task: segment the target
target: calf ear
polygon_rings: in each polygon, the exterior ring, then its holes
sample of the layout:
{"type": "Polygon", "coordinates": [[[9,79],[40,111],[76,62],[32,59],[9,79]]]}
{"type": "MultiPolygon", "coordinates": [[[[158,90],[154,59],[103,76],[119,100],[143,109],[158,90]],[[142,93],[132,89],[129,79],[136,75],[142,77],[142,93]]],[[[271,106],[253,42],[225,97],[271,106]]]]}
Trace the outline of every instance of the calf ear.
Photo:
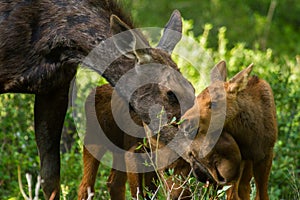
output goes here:
{"type": "Polygon", "coordinates": [[[241,71],[234,76],[229,82],[229,91],[232,92],[238,92],[245,89],[247,85],[248,81],[248,78],[253,68],[253,63],[251,63],[247,68],[241,71]]]}
{"type": "Polygon", "coordinates": [[[177,44],[181,39],[182,35],[182,21],[180,12],[178,10],[174,10],[169,20],[164,29],[164,32],[162,37],[157,46],[157,47],[166,51],[170,54],[171,54],[177,44]]]}
{"type": "Polygon", "coordinates": [[[225,82],[227,77],[227,75],[226,62],[224,61],[220,61],[211,71],[211,83],[213,83],[217,81],[221,81],[225,82]]]}
{"type": "Polygon", "coordinates": [[[124,55],[129,58],[133,59],[137,58],[139,62],[143,62],[146,58],[148,61],[150,57],[147,54],[147,49],[150,47],[148,42],[140,32],[136,30],[132,29],[125,23],[115,15],[112,15],[110,19],[110,30],[113,35],[117,35],[112,38],[114,43],[119,51],[124,55]]]}

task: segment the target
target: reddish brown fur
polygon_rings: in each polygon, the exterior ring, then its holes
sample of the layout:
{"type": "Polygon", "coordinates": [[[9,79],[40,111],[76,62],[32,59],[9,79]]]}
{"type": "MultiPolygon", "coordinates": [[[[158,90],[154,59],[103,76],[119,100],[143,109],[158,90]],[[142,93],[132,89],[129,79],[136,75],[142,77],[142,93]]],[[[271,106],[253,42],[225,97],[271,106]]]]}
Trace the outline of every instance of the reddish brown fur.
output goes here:
{"type": "MultiPolygon", "coordinates": [[[[219,177],[214,175],[215,168],[219,171],[222,178],[226,182],[224,184],[235,182],[234,186],[228,191],[227,199],[250,199],[250,179],[254,176],[256,187],[256,200],[269,200],[267,190],[269,177],[273,156],[273,149],[277,136],[277,128],[275,104],[271,88],[267,82],[255,76],[250,78],[249,75],[252,69],[252,65],[233,77],[230,81],[224,82],[226,78],[226,66],[224,62],[220,62],[217,67],[221,73],[221,77],[214,79],[210,86],[203,91],[198,95],[197,100],[200,110],[195,107],[189,110],[183,117],[186,121],[182,126],[183,129],[187,128],[188,124],[194,121],[196,117],[200,116],[198,133],[193,144],[188,152],[191,160],[195,160],[207,169],[214,178],[217,183],[222,182],[219,177]],[[213,108],[219,113],[221,109],[221,103],[225,97],[226,103],[226,116],[222,134],[229,133],[237,144],[243,161],[240,164],[240,168],[237,164],[234,170],[227,174],[222,171],[217,164],[212,166],[205,164],[199,156],[198,152],[203,150],[203,142],[210,123],[211,112],[213,108]],[[236,177],[231,175],[239,173],[239,169],[241,169],[241,175],[236,177]],[[225,96],[219,92],[225,89],[225,96]]],[[[235,156],[239,160],[239,153],[234,153],[228,150],[224,149],[223,156],[235,156]]],[[[218,77],[218,75],[212,75],[212,77],[218,77]]]]}
{"type": "MultiPolygon", "coordinates": [[[[113,117],[111,109],[111,97],[113,89],[110,85],[104,85],[100,87],[97,87],[95,91],[92,91],[87,99],[86,104],[87,130],[86,138],[92,137],[93,139],[99,141],[94,144],[90,144],[86,147],[84,146],[83,156],[84,166],[84,173],[79,190],[78,200],[87,199],[87,188],[90,187],[94,190],[94,185],[99,164],[99,161],[106,151],[112,149],[104,144],[99,137],[95,136],[98,129],[99,131],[98,122],[107,138],[113,143],[119,147],[127,151],[136,152],[137,145],[142,142],[142,139],[135,138],[125,133],[119,129],[113,117]],[[97,160],[93,155],[97,155],[97,160]],[[93,154],[92,156],[90,152],[91,150],[93,154]]],[[[132,197],[136,197],[138,187],[141,194],[144,197],[144,187],[148,187],[149,190],[154,192],[157,189],[153,182],[154,179],[157,179],[157,176],[153,169],[153,172],[143,174],[129,173],[128,174],[132,197]]],[[[108,182],[108,186],[111,197],[111,199],[125,199],[125,184],[127,180],[127,173],[112,168],[108,182]]],[[[175,168],[174,174],[187,176],[190,170],[190,165],[181,159],[180,159],[169,167],[175,168]]],[[[121,165],[125,165],[125,155],[113,151],[113,167],[117,164],[121,165]]],[[[171,196],[173,199],[177,199],[181,193],[183,189],[173,189],[171,196]]],[[[134,158],[126,158],[127,168],[131,168],[133,170],[135,163],[134,158]]],[[[131,116],[137,124],[142,125],[142,123],[137,114],[131,111],[131,116]]],[[[126,105],[124,101],[119,97],[117,106],[121,107],[125,107],[126,105]]],[[[179,183],[173,182],[167,179],[170,189],[173,183],[175,188],[179,187],[179,183]]],[[[189,195],[188,191],[184,191],[182,197],[186,199],[189,195]]],[[[120,113],[121,116],[127,113],[120,113]]]]}
{"type": "MultiPolygon", "coordinates": [[[[112,88],[108,85],[102,85],[90,94],[86,102],[87,124],[87,132],[86,137],[93,137],[97,128],[97,124],[99,123],[103,131],[109,139],[116,145],[128,152],[133,152],[137,153],[143,152],[143,149],[136,150],[143,141],[128,135],[118,128],[118,126],[115,122],[111,110],[111,102],[112,88]],[[97,119],[93,117],[91,116],[97,116],[97,119]],[[93,103],[95,100],[95,108],[93,103]]],[[[214,167],[214,163],[219,163],[218,168],[218,172],[214,171],[214,178],[219,172],[230,181],[237,180],[240,174],[241,158],[240,152],[237,144],[230,134],[223,132],[216,145],[206,158],[201,160],[202,165],[214,167]],[[231,152],[229,155],[223,152],[231,152]]],[[[132,197],[136,197],[138,190],[141,196],[146,197],[143,192],[145,187],[154,193],[157,188],[152,181],[157,179],[157,175],[154,171],[146,173],[127,173],[112,169],[108,182],[109,191],[112,199],[125,199],[125,183],[128,178],[132,197]]],[[[101,157],[94,158],[84,146],[83,158],[84,162],[84,174],[79,191],[79,195],[78,199],[82,199],[87,197],[86,191],[88,186],[93,189],[99,164],[101,157]]],[[[127,169],[131,170],[135,170],[139,167],[143,166],[143,161],[134,156],[128,155],[121,155],[116,152],[113,156],[113,165],[121,160],[121,164],[126,163],[127,169]]],[[[190,199],[191,194],[189,190],[182,190],[180,183],[171,178],[166,180],[166,185],[171,192],[171,199],[176,199],[180,196],[183,199],[190,199]]],[[[174,168],[174,175],[180,175],[183,177],[187,177],[191,169],[190,164],[185,161],[181,158],[165,168],[160,170],[159,173],[162,173],[170,168],[174,168]]],[[[102,155],[110,148],[99,142],[92,147],[88,146],[92,150],[94,154],[102,155]]],[[[131,111],[131,116],[137,124],[142,125],[141,121],[135,113],[131,111]]],[[[206,174],[203,174],[202,177],[197,177],[203,182],[209,181],[215,181],[207,178],[206,174]]],[[[169,157],[166,153],[163,158],[157,162],[163,163],[169,157]]],[[[117,105],[121,107],[126,105],[120,98],[117,105]]],[[[156,141],[155,138],[152,142],[152,148],[155,149],[156,141]]],[[[101,140],[101,138],[96,138],[93,140],[101,140]]],[[[120,113],[121,116],[125,113],[120,113]]]]}

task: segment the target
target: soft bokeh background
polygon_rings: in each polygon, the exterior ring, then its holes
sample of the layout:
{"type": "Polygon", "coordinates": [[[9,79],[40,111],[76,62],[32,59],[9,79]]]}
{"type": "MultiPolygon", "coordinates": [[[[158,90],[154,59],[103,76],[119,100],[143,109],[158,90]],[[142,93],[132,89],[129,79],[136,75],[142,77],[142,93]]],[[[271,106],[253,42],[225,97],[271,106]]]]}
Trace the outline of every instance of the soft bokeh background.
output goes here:
{"type": "MultiPolygon", "coordinates": [[[[253,73],[268,81],[273,89],[277,109],[279,137],[275,147],[275,155],[269,185],[270,200],[281,199],[300,199],[300,156],[299,152],[300,142],[300,32],[300,3],[296,0],[253,0],[249,1],[235,0],[222,1],[218,0],[175,0],[171,1],[163,0],[125,0],[120,1],[131,14],[138,27],[163,27],[174,9],[180,10],[184,19],[185,35],[192,38],[201,46],[201,50],[192,48],[192,44],[187,43],[181,44],[184,48],[195,53],[199,52],[197,56],[197,66],[209,69],[217,62],[222,59],[227,61],[229,73],[229,77],[253,62],[255,66],[253,73]]],[[[33,96],[20,94],[18,95],[6,94],[0,96],[0,199],[22,199],[19,191],[17,173],[17,165],[21,168],[23,184],[26,190],[25,173],[30,173],[35,181],[39,168],[39,160],[34,139],[33,120],[33,96]]],[[[82,174],[81,147],[82,143],[76,133],[70,109],[66,118],[62,143],[62,169],[61,173],[62,197],[66,199],[76,199],[76,191],[82,174]]],[[[106,180],[109,173],[109,168],[101,165],[96,186],[96,199],[108,199],[106,187],[106,180]]],[[[197,88],[201,78],[194,68],[177,56],[173,56],[180,66],[183,73],[197,88]]],[[[202,89],[200,85],[197,91],[202,89]]]]}

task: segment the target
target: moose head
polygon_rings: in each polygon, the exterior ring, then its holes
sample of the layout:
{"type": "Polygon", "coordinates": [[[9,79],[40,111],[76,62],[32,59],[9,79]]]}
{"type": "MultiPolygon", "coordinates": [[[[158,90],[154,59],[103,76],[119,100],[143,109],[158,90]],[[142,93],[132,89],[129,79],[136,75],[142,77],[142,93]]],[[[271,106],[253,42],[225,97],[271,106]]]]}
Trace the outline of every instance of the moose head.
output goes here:
{"type": "Polygon", "coordinates": [[[171,58],[171,54],[176,45],[181,40],[182,24],[181,17],[179,12],[175,10],[169,20],[165,27],[163,35],[155,48],[150,47],[149,43],[142,34],[140,30],[132,29],[116,16],[111,16],[111,31],[113,35],[113,42],[120,53],[128,59],[134,61],[135,67],[131,70],[127,71],[119,80],[115,86],[115,90],[130,104],[139,115],[144,122],[148,124],[156,120],[156,117],[151,117],[151,113],[157,114],[163,107],[166,114],[165,118],[170,119],[174,116],[178,117],[194,104],[194,89],[190,83],[181,75],[176,64],[171,58]]]}

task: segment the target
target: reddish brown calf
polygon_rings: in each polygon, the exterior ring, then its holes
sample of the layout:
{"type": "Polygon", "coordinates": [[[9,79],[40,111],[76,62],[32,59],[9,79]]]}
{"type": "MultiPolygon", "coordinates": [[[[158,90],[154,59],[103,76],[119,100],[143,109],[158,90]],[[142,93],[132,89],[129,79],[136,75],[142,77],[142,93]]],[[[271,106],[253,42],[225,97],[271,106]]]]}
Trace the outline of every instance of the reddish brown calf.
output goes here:
{"type": "MultiPolygon", "coordinates": [[[[105,85],[98,87],[88,96],[86,103],[87,130],[86,139],[89,140],[93,139],[96,140],[95,144],[90,144],[86,147],[84,146],[83,156],[84,166],[84,174],[80,186],[78,196],[78,200],[87,199],[87,188],[90,187],[94,190],[94,186],[98,169],[100,163],[99,161],[105,153],[106,151],[111,150],[113,154],[113,167],[122,165],[125,166],[125,154],[116,151],[111,147],[104,143],[101,143],[104,138],[98,137],[99,125],[105,134],[106,137],[115,145],[126,151],[136,152],[142,150],[136,150],[137,144],[144,141],[140,138],[136,138],[126,134],[119,128],[114,119],[111,109],[111,99],[113,88],[109,85],[105,85]],[[94,157],[96,154],[97,158],[94,157]]],[[[154,185],[153,180],[157,179],[157,175],[154,171],[141,174],[135,173],[129,173],[128,175],[132,196],[136,197],[138,189],[140,191],[140,195],[144,197],[144,188],[148,187],[149,190],[154,192],[158,188],[154,185]]],[[[127,173],[113,168],[107,183],[111,197],[111,199],[125,199],[125,184],[127,180],[127,173]]],[[[190,165],[181,159],[179,159],[170,167],[175,168],[174,174],[187,176],[190,170],[190,165]]],[[[182,192],[182,188],[173,190],[171,195],[173,199],[176,199],[183,193],[181,197],[187,199],[190,194],[186,191],[182,192]]],[[[142,123],[137,114],[131,111],[131,116],[136,123],[142,126],[142,123]]],[[[131,171],[134,170],[133,167],[135,160],[128,158],[127,157],[126,162],[131,171]]],[[[119,97],[118,102],[118,107],[125,107],[126,105],[124,101],[119,97]]],[[[170,187],[174,184],[169,179],[168,184],[170,187]]],[[[180,185],[175,182],[174,189],[180,185]]],[[[126,113],[120,113],[120,115],[124,114],[126,113]]]]}
{"type": "Polygon", "coordinates": [[[267,189],[268,187],[268,182],[273,156],[273,149],[277,136],[277,127],[275,103],[271,88],[267,82],[255,76],[249,77],[254,65],[251,65],[237,74],[230,81],[225,81],[227,76],[226,69],[226,64],[222,60],[212,71],[212,83],[196,97],[198,105],[189,110],[183,117],[185,121],[180,128],[187,133],[197,131],[195,139],[186,155],[191,163],[196,162],[193,166],[195,172],[198,165],[205,168],[212,176],[217,184],[223,185],[235,182],[234,186],[229,190],[227,199],[250,199],[250,179],[254,176],[256,187],[256,200],[269,200],[267,189]],[[234,157],[239,162],[241,156],[242,161],[241,166],[223,163],[223,161],[210,164],[203,161],[208,158],[202,156],[208,142],[215,142],[206,140],[208,133],[209,127],[219,126],[220,121],[211,121],[213,111],[217,115],[224,116],[224,124],[221,136],[222,138],[226,132],[233,139],[233,143],[237,143],[239,151],[234,152],[230,148],[222,150],[222,154],[221,158],[228,156],[234,157]],[[196,122],[200,123],[197,125],[190,125],[196,122]],[[198,127],[198,129],[194,129],[190,127],[198,127]],[[236,175],[240,172],[240,176],[236,175]]]}

